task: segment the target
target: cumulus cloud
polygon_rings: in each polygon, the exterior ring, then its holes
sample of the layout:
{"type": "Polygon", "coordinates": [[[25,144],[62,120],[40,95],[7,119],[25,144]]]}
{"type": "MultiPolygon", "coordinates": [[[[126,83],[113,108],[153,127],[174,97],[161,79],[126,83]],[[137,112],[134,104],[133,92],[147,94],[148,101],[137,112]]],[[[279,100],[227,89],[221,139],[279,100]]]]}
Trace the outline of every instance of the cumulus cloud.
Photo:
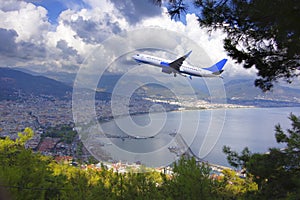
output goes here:
{"type": "Polygon", "coordinates": [[[86,4],[90,5],[91,9],[100,8],[102,12],[111,13],[114,15],[117,13],[119,13],[118,15],[119,19],[123,18],[130,24],[135,24],[147,18],[155,17],[156,16],[160,16],[162,13],[162,9],[159,7],[154,5],[151,1],[145,0],[100,0],[102,1],[96,0],[83,0],[86,4]]]}
{"type": "Polygon", "coordinates": [[[110,1],[114,4],[115,8],[119,10],[119,11],[126,19],[130,24],[135,24],[140,21],[145,19],[162,15],[162,9],[159,7],[154,5],[151,1],[131,0],[112,0],[110,1]]]}
{"type": "MultiPolygon", "coordinates": [[[[77,36],[81,38],[84,42],[94,44],[98,44],[108,37],[112,34],[117,34],[121,32],[121,28],[118,22],[119,21],[112,21],[112,20],[108,14],[106,12],[103,17],[102,19],[97,19],[93,18],[89,19],[84,19],[84,16],[79,16],[75,19],[65,19],[63,23],[68,26],[69,26],[76,32],[77,36]]],[[[97,13],[92,13],[95,14],[97,13]]]]}
{"type": "Polygon", "coordinates": [[[39,42],[49,30],[50,26],[47,16],[47,10],[40,6],[35,6],[34,4],[21,1],[14,1],[10,0],[5,2],[3,6],[1,6],[0,13],[0,18],[5,20],[0,20],[0,27],[7,29],[12,29],[16,31],[19,36],[16,38],[17,42],[22,40],[26,41],[39,42]]]}
{"type": "Polygon", "coordinates": [[[28,60],[31,60],[39,58],[40,59],[44,59],[46,55],[46,51],[45,47],[41,45],[37,45],[33,43],[24,41],[16,42],[16,38],[19,36],[15,30],[9,30],[1,28],[0,29],[0,42],[1,46],[0,46],[1,64],[5,65],[7,61],[11,64],[28,60]]]}
{"type": "Polygon", "coordinates": [[[77,54],[77,51],[73,48],[68,46],[67,42],[64,40],[60,40],[59,42],[58,40],[56,47],[62,50],[63,54],[67,57],[64,58],[68,58],[70,54],[77,54]]]}
{"type": "MultiPolygon", "coordinates": [[[[197,18],[194,14],[187,14],[186,19],[186,25],[179,21],[173,21],[166,13],[166,8],[161,8],[154,5],[149,1],[131,0],[82,0],[84,4],[89,6],[84,8],[81,6],[77,7],[72,4],[69,8],[61,12],[55,24],[50,23],[48,17],[48,12],[46,8],[26,1],[6,0],[0,4],[0,15],[1,19],[6,19],[0,21],[0,40],[1,44],[6,44],[0,46],[1,65],[26,66],[43,66],[52,70],[58,70],[73,71],[78,69],[82,65],[82,61],[96,48],[109,38],[115,35],[130,33],[130,31],[140,29],[134,36],[130,37],[132,41],[126,41],[126,47],[121,44],[115,44],[119,51],[131,50],[136,46],[142,46],[149,48],[164,45],[165,49],[172,49],[170,53],[160,52],[161,57],[167,56],[174,60],[178,54],[182,55],[191,49],[193,52],[189,59],[194,65],[201,67],[205,67],[227,56],[223,48],[222,40],[226,36],[220,32],[216,32],[209,35],[206,30],[200,29],[197,18]],[[174,38],[164,34],[143,31],[143,27],[159,27],[164,30],[173,31],[185,37],[174,38]],[[193,41],[196,44],[192,46],[189,40],[193,41]]],[[[254,74],[254,70],[245,70],[229,59],[224,74],[229,76],[254,74]]],[[[129,55],[124,57],[125,61],[121,64],[128,67],[132,66],[131,57],[129,55]]],[[[115,55],[110,55],[105,55],[105,59],[117,59],[115,55]]],[[[120,71],[120,67],[115,65],[115,71],[120,71]]],[[[145,52],[153,53],[150,50],[145,52]]],[[[111,70],[114,71],[113,65],[111,70]]],[[[105,51],[110,54],[110,51],[105,51]]]]}
{"type": "Polygon", "coordinates": [[[17,50],[15,40],[18,35],[15,30],[9,30],[1,28],[0,29],[0,55],[13,56],[16,52],[17,50]]]}
{"type": "MultiPolygon", "coordinates": [[[[183,55],[184,51],[190,50],[190,46],[186,46],[186,41],[183,39],[188,38],[196,43],[199,49],[191,49],[193,52],[188,59],[191,63],[190,64],[200,67],[208,67],[215,63],[224,58],[229,59],[225,67],[225,71],[222,75],[226,77],[241,77],[246,76],[251,77],[255,76],[256,72],[257,72],[255,68],[248,69],[244,69],[241,65],[237,65],[232,59],[228,57],[226,52],[223,47],[223,41],[226,35],[220,31],[216,31],[209,33],[207,29],[203,28],[200,28],[195,14],[187,14],[186,17],[186,25],[185,25],[179,21],[170,20],[169,16],[164,11],[162,16],[145,19],[141,24],[141,26],[153,26],[158,27],[169,30],[174,31],[183,35],[182,39],[177,45],[174,49],[174,52],[178,52],[179,54],[183,55]]],[[[161,37],[161,41],[168,41],[161,37]]],[[[159,34],[157,37],[159,38],[159,34]]]]}
{"type": "Polygon", "coordinates": [[[0,49],[1,57],[1,65],[4,66],[10,65],[14,66],[23,65],[28,61],[31,65],[33,60],[41,61],[45,59],[47,53],[46,48],[44,42],[44,37],[48,30],[50,25],[47,20],[47,13],[46,9],[42,7],[38,7],[30,3],[19,1],[8,0],[2,3],[0,7],[0,18],[2,19],[0,22],[1,45],[0,49]]]}
{"type": "MultiPolygon", "coordinates": [[[[61,50],[62,54],[61,53],[61,58],[69,60],[72,57],[74,57],[76,61],[76,64],[81,64],[83,59],[81,57],[78,53],[77,50],[72,47],[68,46],[67,42],[64,40],[60,40],[59,42],[58,40],[56,47],[61,50]]],[[[75,68],[71,68],[70,67],[68,68],[73,69],[75,68]]]]}

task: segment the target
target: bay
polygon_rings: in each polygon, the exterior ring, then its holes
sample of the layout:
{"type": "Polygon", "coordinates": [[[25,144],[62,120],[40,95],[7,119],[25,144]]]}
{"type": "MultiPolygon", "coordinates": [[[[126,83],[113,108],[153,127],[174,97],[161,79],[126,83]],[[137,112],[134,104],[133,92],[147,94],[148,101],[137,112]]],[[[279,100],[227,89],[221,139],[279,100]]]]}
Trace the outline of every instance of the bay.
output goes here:
{"type": "Polygon", "coordinates": [[[227,109],[205,110],[197,110],[176,112],[160,113],[154,113],[122,117],[102,124],[101,127],[106,134],[117,136],[109,139],[113,145],[109,145],[105,146],[106,151],[113,152],[113,146],[123,150],[124,154],[116,153],[112,157],[117,160],[133,162],[140,161],[144,164],[155,167],[160,166],[167,165],[178,159],[178,155],[172,149],[182,152],[184,145],[190,146],[192,153],[198,157],[211,163],[228,166],[226,155],[221,151],[224,145],[229,146],[234,150],[240,152],[244,147],[248,147],[253,152],[258,152],[262,153],[267,152],[270,147],[282,147],[281,144],[276,143],[275,136],[275,125],[280,124],[284,130],[290,127],[290,122],[288,118],[291,112],[299,117],[300,113],[300,107],[287,107],[283,108],[249,108],[227,109]],[[175,136],[179,133],[185,144],[175,136]],[[135,156],[128,156],[128,153],[135,156]]]}

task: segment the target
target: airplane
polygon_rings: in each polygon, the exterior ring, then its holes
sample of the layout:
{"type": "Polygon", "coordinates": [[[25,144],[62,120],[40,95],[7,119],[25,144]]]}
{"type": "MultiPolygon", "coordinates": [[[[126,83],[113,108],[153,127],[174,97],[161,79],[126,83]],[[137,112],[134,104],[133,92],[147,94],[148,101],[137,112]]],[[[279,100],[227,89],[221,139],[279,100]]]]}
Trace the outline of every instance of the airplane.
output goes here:
{"type": "Polygon", "coordinates": [[[143,54],[137,54],[131,57],[140,64],[147,64],[160,67],[162,68],[162,72],[169,74],[173,73],[175,78],[177,74],[187,77],[188,76],[192,80],[192,76],[201,77],[218,77],[223,78],[219,75],[224,71],[223,68],[224,66],[227,61],[227,59],[223,59],[218,62],[210,67],[204,68],[193,66],[189,64],[185,61],[192,52],[193,51],[189,51],[188,53],[181,57],[173,61],[164,59],[157,57],[149,55],[143,54]]]}

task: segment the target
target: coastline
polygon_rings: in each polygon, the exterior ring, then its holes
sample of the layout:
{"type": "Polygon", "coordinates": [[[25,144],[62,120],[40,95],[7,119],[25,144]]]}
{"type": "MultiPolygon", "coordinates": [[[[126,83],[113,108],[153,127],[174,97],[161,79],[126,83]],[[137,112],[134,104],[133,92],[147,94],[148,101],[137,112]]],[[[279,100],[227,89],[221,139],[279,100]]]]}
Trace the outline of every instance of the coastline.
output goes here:
{"type": "Polygon", "coordinates": [[[123,117],[132,116],[138,116],[145,115],[151,113],[156,114],[163,113],[168,112],[166,113],[176,112],[195,111],[199,111],[218,110],[223,110],[242,109],[248,109],[273,108],[287,108],[300,107],[300,105],[286,106],[287,105],[268,106],[258,106],[248,105],[230,104],[223,104],[227,106],[223,106],[201,107],[180,107],[179,109],[173,110],[168,110],[164,112],[162,111],[151,111],[153,112],[143,111],[130,113],[129,115],[125,114],[121,115],[104,117],[101,119],[102,118],[98,118],[99,123],[103,123],[111,121],[113,119],[118,119],[123,117]]]}
{"type": "MultiPolygon", "coordinates": [[[[264,122],[265,128],[269,126],[268,131],[264,131],[264,137],[260,137],[260,141],[267,140],[262,143],[257,143],[256,137],[251,136],[257,131],[252,130],[254,127],[250,125],[256,122],[258,118],[249,118],[252,114],[248,115],[247,113],[259,113],[259,119],[267,119],[270,117],[262,117],[265,116],[269,116],[270,114],[273,116],[279,116],[281,120],[275,122],[282,122],[282,125],[288,126],[288,114],[293,110],[292,107],[266,107],[262,108],[256,107],[243,107],[243,109],[237,108],[225,109],[231,112],[241,113],[233,116],[246,116],[243,118],[235,118],[243,120],[237,123],[236,120],[226,120],[226,123],[231,123],[228,131],[228,128],[224,129],[225,131],[224,136],[224,140],[221,145],[229,145],[238,150],[242,146],[248,146],[252,149],[254,149],[259,152],[264,152],[270,147],[277,145],[274,142],[273,130],[276,123],[267,120],[268,124],[264,122]],[[249,132],[243,132],[243,134],[237,134],[242,130],[246,127],[244,126],[250,126],[252,131],[248,133],[249,132]],[[240,145],[243,143],[237,142],[239,143],[233,142],[231,138],[240,138],[240,141],[248,141],[244,145],[240,145]],[[229,130],[231,127],[234,127],[234,132],[229,130]],[[269,112],[268,109],[275,109],[275,111],[269,112]],[[265,144],[270,144],[267,148],[265,144]],[[241,127],[238,126],[241,125],[241,127]]],[[[213,161],[212,158],[215,158],[216,154],[214,154],[222,148],[220,147],[215,149],[215,152],[211,152],[210,155],[206,156],[202,161],[206,162],[227,167],[229,165],[224,164],[222,160],[224,160],[223,158],[219,161],[213,161]]],[[[141,138],[132,138],[131,143],[130,140],[125,139],[125,143],[120,140],[123,138],[119,138],[122,145],[131,144],[135,141],[139,140],[141,138]]],[[[196,110],[180,110],[180,112],[185,112],[187,111],[192,112],[196,110]]],[[[147,143],[151,144],[153,139],[149,138],[142,138],[145,139],[151,139],[147,143]]],[[[202,109],[198,111],[204,111],[213,110],[213,109],[202,109]]],[[[195,146],[191,149],[197,152],[198,150],[195,146]]],[[[144,114],[140,113],[135,115],[143,117],[144,114]]],[[[169,111],[171,112],[178,113],[178,109],[174,111],[169,111]]],[[[295,110],[299,110],[300,107],[296,107],[295,110]]],[[[264,120],[260,120],[256,123],[259,123],[264,120]]],[[[214,110],[219,110],[222,108],[214,109],[214,110]]],[[[171,126],[168,130],[172,130],[171,126]]],[[[200,141],[199,146],[202,140],[198,140],[200,141]]],[[[217,156],[217,160],[220,158],[217,156]]]]}

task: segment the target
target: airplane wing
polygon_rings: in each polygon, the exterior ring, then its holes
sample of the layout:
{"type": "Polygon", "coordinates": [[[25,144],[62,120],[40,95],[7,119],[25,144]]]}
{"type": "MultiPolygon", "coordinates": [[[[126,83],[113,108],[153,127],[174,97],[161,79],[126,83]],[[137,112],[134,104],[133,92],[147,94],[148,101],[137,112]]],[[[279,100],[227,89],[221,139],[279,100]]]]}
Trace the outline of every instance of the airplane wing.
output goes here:
{"type": "Polygon", "coordinates": [[[178,71],[180,70],[180,66],[182,65],[184,60],[190,55],[192,51],[189,51],[187,54],[181,57],[170,63],[169,62],[169,66],[178,71]]]}

